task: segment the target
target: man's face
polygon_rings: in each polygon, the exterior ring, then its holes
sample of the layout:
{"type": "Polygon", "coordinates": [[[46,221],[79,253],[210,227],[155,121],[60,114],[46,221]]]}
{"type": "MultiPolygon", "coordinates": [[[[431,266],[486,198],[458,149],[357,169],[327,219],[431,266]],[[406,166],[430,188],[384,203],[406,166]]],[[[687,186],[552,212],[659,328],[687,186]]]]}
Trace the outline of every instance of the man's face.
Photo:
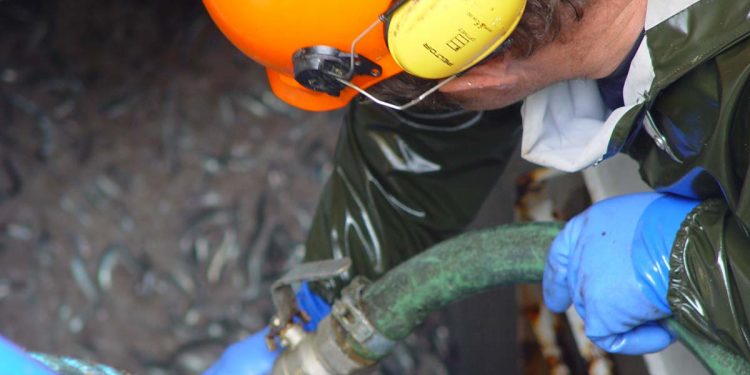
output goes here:
{"type": "Polygon", "coordinates": [[[543,88],[563,80],[575,78],[575,74],[570,68],[568,59],[563,59],[549,45],[528,58],[520,59],[507,56],[499,56],[479,66],[472,68],[463,75],[446,84],[440,91],[450,99],[456,102],[466,109],[479,110],[485,110],[501,108],[522,100],[529,95],[543,88]]]}
{"type": "Polygon", "coordinates": [[[565,33],[537,50],[531,56],[524,58],[515,58],[509,55],[501,55],[479,66],[473,68],[440,89],[443,94],[468,109],[483,110],[501,108],[522,100],[529,95],[546,87],[561,81],[580,78],[597,79],[605,77],[614,71],[632,48],[644,26],[646,7],[646,0],[619,1],[611,0],[606,2],[597,2],[595,6],[588,8],[582,20],[569,27],[565,33]]]}

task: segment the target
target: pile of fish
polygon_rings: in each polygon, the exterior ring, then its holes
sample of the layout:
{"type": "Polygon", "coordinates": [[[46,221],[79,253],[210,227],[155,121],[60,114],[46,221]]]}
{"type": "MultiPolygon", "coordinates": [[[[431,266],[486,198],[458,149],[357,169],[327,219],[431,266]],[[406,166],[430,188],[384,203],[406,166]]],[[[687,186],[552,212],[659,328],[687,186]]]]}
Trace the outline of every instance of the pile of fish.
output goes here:
{"type": "MultiPolygon", "coordinates": [[[[323,184],[331,169],[331,159],[341,113],[310,114],[289,107],[269,93],[263,71],[226,42],[208,19],[199,2],[169,3],[79,0],[61,1],[0,1],[0,333],[31,350],[103,363],[137,374],[197,374],[209,366],[227,345],[263,327],[272,313],[269,284],[302,258],[305,238],[323,184]]],[[[446,374],[444,361],[449,351],[449,333],[437,314],[421,334],[413,335],[380,370],[383,374],[446,374]]]]}

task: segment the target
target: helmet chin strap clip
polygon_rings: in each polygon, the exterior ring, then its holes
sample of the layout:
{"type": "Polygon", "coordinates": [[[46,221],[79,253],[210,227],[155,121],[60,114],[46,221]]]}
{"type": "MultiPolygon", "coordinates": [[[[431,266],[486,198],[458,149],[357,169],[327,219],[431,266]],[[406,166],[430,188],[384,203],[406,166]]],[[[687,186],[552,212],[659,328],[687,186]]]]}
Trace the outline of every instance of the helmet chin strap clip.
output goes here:
{"type": "Polygon", "coordinates": [[[355,75],[365,75],[375,77],[382,75],[382,68],[374,62],[358,54],[354,54],[354,64],[352,65],[352,55],[332,47],[322,45],[304,48],[297,51],[293,56],[294,76],[296,81],[306,88],[333,96],[338,97],[343,89],[348,87],[339,80],[350,81],[355,75]]]}

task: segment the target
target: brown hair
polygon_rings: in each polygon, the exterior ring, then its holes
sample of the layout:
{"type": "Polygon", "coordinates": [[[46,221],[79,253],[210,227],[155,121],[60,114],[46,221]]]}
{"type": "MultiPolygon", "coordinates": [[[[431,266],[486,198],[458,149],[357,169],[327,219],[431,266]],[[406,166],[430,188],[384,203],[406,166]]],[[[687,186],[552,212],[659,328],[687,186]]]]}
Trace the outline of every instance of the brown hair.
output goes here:
{"type": "Polygon", "coordinates": [[[524,14],[517,28],[511,35],[510,53],[517,57],[527,57],[540,47],[555,40],[560,34],[565,23],[570,20],[578,21],[583,17],[584,7],[593,1],[590,0],[528,0],[524,14]]]}
{"type": "MultiPolygon", "coordinates": [[[[564,23],[572,20],[577,22],[583,17],[584,7],[595,0],[527,0],[524,14],[518,26],[506,43],[507,49],[502,53],[514,57],[527,57],[533,54],[536,50],[560,37],[564,23]]],[[[374,95],[389,102],[404,103],[415,98],[435,85],[436,81],[415,77],[404,72],[392,78],[381,82],[370,89],[374,95]]],[[[459,107],[440,92],[436,92],[425,99],[413,108],[417,110],[431,110],[435,111],[455,109],[459,107]]]]}

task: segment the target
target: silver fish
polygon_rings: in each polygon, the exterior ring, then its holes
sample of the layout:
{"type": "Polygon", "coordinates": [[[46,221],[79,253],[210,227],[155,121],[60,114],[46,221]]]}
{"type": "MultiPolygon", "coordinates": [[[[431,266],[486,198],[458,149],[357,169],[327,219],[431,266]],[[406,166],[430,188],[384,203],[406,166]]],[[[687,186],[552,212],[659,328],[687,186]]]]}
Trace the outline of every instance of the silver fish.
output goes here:
{"type": "Polygon", "coordinates": [[[21,192],[23,184],[20,172],[9,155],[2,160],[2,173],[5,177],[0,179],[0,202],[13,198],[21,192]]]}
{"type": "Polygon", "coordinates": [[[136,274],[141,271],[139,265],[125,247],[118,245],[112,245],[106,249],[100,259],[96,275],[97,279],[97,283],[100,289],[105,292],[112,289],[112,276],[115,268],[119,263],[132,274],[136,274]]]}
{"type": "Polygon", "coordinates": [[[34,102],[18,94],[11,93],[7,95],[11,104],[29,116],[35,119],[36,124],[41,134],[41,142],[37,151],[37,156],[40,160],[45,161],[51,156],[55,148],[54,137],[55,129],[55,125],[48,115],[34,102]]]}
{"type": "Polygon", "coordinates": [[[218,282],[225,264],[237,257],[239,251],[239,247],[237,243],[237,235],[233,230],[225,230],[223,238],[221,243],[215,251],[207,269],[206,277],[210,284],[214,284],[218,282]]]}
{"type": "Polygon", "coordinates": [[[99,293],[88,272],[84,260],[80,255],[76,254],[70,261],[70,270],[76,283],[86,298],[93,303],[98,299],[99,293]]]}

